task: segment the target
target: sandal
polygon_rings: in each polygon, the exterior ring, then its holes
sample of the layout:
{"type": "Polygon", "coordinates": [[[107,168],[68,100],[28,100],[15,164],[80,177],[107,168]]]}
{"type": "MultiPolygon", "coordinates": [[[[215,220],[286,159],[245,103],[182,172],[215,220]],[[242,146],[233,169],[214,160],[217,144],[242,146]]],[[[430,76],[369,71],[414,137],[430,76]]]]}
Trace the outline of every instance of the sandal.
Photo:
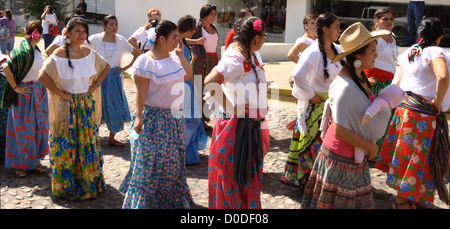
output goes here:
{"type": "Polygon", "coordinates": [[[408,200],[407,201],[402,203],[398,203],[397,200],[394,200],[393,205],[392,203],[392,208],[395,209],[416,209],[415,205],[408,200]],[[408,204],[409,206],[409,208],[399,208],[399,206],[401,206],[405,205],[408,204]]]}
{"type": "Polygon", "coordinates": [[[40,164],[38,164],[34,170],[34,172],[35,172],[39,174],[45,173],[47,171],[46,167],[45,167],[40,164]]]}
{"type": "Polygon", "coordinates": [[[28,174],[26,171],[18,169],[15,170],[15,175],[19,178],[23,178],[27,176],[28,174]]]}

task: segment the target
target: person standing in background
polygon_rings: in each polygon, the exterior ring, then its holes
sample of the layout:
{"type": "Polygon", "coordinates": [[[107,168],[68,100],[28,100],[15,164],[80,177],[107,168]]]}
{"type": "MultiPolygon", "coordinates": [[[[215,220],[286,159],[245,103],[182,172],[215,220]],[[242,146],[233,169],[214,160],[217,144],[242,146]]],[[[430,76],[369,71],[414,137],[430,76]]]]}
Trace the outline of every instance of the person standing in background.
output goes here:
{"type": "Polygon", "coordinates": [[[422,20],[424,14],[425,8],[425,1],[423,0],[410,0],[408,5],[407,8],[407,25],[408,23],[407,31],[407,35],[405,39],[405,41],[402,47],[408,47],[416,43],[415,40],[417,37],[416,33],[419,26],[422,20]]]}
{"type": "MultiPolygon", "coordinates": [[[[233,27],[229,32],[226,38],[225,43],[225,51],[228,47],[228,46],[234,42],[235,33],[235,29],[233,27]]],[[[240,13],[239,11],[238,19],[250,16],[255,16],[253,12],[249,9],[247,8],[243,8],[245,9],[241,9],[240,13]]]]}
{"type": "Polygon", "coordinates": [[[50,34],[49,29],[50,25],[57,26],[58,26],[58,22],[56,14],[55,14],[52,6],[48,5],[44,8],[44,11],[42,15],[41,15],[43,31],[43,37],[45,45],[45,49],[52,43],[56,36],[50,34]]]}
{"type": "Polygon", "coordinates": [[[148,34],[149,29],[153,27],[155,27],[151,24],[155,24],[160,21],[162,16],[160,11],[158,8],[154,7],[147,12],[148,21],[144,26],[140,27],[132,34],[128,40],[129,43],[137,50],[142,54],[150,50],[152,46],[148,44],[147,41],[149,39],[148,34]]]}
{"type": "Polygon", "coordinates": [[[118,19],[113,15],[104,16],[103,23],[104,32],[92,35],[88,38],[89,42],[87,46],[98,52],[108,63],[110,66],[110,70],[107,76],[101,85],[102,100],[102,122],[106,123],[107,127],[110,132],[108,140],[108,145],[120,146],[124,146],[124,143],[117,141],[115,138],[116,133],[120,132],[124,127],[124,123],[131,121],[130,111],[123,87],[123,72],[128,69],[140,54],[137,50],[133,48],[123,36],[117,34],[118,28],[118,19]]]}
{"type": "Polygon", "coordinates": [[[79,4],[77,6],[75,10],[75,13],[79,16],[85,19],[86,18],[87,6],[87,5],[84,0],[79,0],[79,4]]]}
{"type": "MultiPolygon", "coordinates": [[[[215,19],[217,10],[215,5],[206,4],[201,8],[200,13],[200,19],[197,25],[197,30],[193,35],[192,39],[198,39],[204,37],[205,39],[203,44],[196,44],[192,46],[193,54],[191,64],[194,75],[202,75],[202,90],[204,86],[204,79],[218,63],[217,49],[219,36],[216,28],[214,24],[215,19]]],[[[202,109],[202,118],[203,124],[206,130],[212,130],[212,128],[206,124],[210,119],[205,115],[205,111],[202,109]]],[[[204,100],[202,100],[202,108],[204,107],[204,100]]]]}
{"type": "MultiPolygon", "coordinates": [[[[186,132],[185,139],[186,151],[185,164],[195,164],[200,162],[199,151],[206,148],[208,137],[203,127],[201,118],[198,96],[200,95],[195,91],[194,80],[185,81],[185,88],[184,111],[186,123],[186,132]]],[[[179,19],[178,24],[178,37],[183,41],[185,58],[189,63],[191,59],[191,51],[187,43],[186,38],[191,38],[196,29],[196,19],[188,14],[179,19]]]]}
{"type": "Polygon", "coordinates": [[[16,27],[16,23],[12,15],[12,11],[9,9],[7,9],[3,11],[2,10],[3,18],[0,18],[0,26],[7,25],[8,29],[10,33],[9,37],[3,40],[0,40],[0,51],[2,54],[9,55],[10,52],[14,49],[15,33],[16,27]]]}

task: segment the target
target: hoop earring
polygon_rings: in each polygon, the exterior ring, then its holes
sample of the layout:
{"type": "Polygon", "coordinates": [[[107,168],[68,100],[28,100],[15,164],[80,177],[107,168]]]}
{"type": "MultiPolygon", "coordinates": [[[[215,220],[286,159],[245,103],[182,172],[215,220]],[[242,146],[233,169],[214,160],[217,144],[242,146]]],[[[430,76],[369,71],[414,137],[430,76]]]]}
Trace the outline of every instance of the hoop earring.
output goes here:
{"type": "Polygon", "coordinates": [[[65,37],[65,44],[69,45],[70,43],[71,45],[71,40],[68,36],[66,39],[65,37]]]}
{"type": "Polygon", "coordinates": [[[362,63],[359,59],[356,59],[353,63],[354,68],[358,68],[361,67],[362,63]]]}

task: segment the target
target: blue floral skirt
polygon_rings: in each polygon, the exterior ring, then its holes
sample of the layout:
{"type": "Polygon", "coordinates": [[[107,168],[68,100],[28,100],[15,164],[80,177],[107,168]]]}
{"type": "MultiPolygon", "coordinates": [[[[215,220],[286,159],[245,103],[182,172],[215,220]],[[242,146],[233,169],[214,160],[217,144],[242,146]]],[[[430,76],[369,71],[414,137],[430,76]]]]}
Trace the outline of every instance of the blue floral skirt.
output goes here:
{"type": "Polygon", "coordinates": [[[19,83],[22,86],[31,88],[31,93],[26,95],[18,94],[18,102],[17,106],[11,106],[8,111],[8,119],[6,132],[5,161],[5,167],[23,170],[33,170],[45,156],[49,154],[49,146],[48,142],[49,134],[48,105],[48,100],[46,88],[38,82],[19,83]]]}
{"type": "Polygon", "coordinates": [[[102,104],[102,122],[105,122],[110,132],[116,133],[124,129],[124,122],[128,122],[131,121],[131,117],[129,108],[123,87],[121,75],[119,67],[113,67],[109,72],[105,79],[101,84],[102,104]]]}
{"type": "Polygon", "coordinates": [[[141,134],[137,134],[134,130],[134,123],[136,116],[133,115],[130,132],[131,158],[130,169],[123,181],[119,189],[120,192],[125,193],[125,197],[123,205],[123,209],[189,209],[192,199],[186,177],[184,136],[185,134],[185,121],[183,117],[175,118],[172,114],[170,109],[152,107],[144,105],[143,117],[144,123],[141,134]]]}

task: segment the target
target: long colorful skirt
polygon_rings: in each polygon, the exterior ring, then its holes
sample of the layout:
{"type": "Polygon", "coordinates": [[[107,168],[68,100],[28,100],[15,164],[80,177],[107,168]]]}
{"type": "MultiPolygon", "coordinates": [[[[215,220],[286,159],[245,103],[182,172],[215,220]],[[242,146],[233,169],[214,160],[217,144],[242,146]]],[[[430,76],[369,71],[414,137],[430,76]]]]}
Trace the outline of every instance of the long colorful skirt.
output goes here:
{"type": "Polygon", "coordinates": [[[31,88],[31,93],[26,95],[18,94],[18,105],[10,107],[8,111],[8,119],[6,133],[6,144],[5,148],[6,154],[5,163],[5,167],[23,170],[33,170],[45,156],[49,154],[49,147],[48,142],[49,132],[48,109],[48,100],[46,88],[38,82],[28,82],[24,83],[20,83],[20,86],[31,88]]]}
{"type": "Polygon", "coordinates": [[[101,85],[102,103],[102,122],[105,122],[107,126],[109,131],[113,133],[117,133],[124,129],[124,122],[128,122],[131,121],[131,117],[129,108],[127,100],[124,92],[121,74],[119,67],[115,67],[111,69],[101,85]]]}
{"type": "MultiPolygon", "coordinates": [[[[319,130],[324,108],[324,102],[317,104],[313,104],[310,102],[308,110],[309,114],[305,121],[307,126],[308,132],[306,135],[300,133],[297,127],[297,119],[294,126],[293,135],[289,149],[288,159],[286,163],[284,171],[281,178],[282,182],[296,186],[300,186],[305,184],[313,166],[321,145],[322,141],[319,130]]],[[[321,93],[320,96],[328,100],[328,93],[321,93]]]]}
{"type": "Polygon", "coordinates": [[[124,201],[122,208],[126,209],[188,209],[193,201],[187,181],[186,175],[184,138],[185,130],[185,121],[183,117],[177,118],[172,114],[170,109],[152,107],[144,105],[143,117],[144,123],[141,134],[137,134],[134,130],[134,123],[136,116],[132,116],[132,123],[130,131],[131,158],[130,169],[118,190],[126,195],[124,201]]]}
{"type": "Polygon", "coordinates": [[[353,158],[345,157],[331,151],[323,144],[317,157],[312,171],[308,181],[306,184],[301,205],[302,209],[374,209],[373,194],[373,189],[371,183],[370,170],[366,159],[362,164],[355,164],[353,158]]]}
{"type": "Polygon", "coordinates": [[[68,132],[62,132],[61,135],[50,135],[50,163],[52,171],[52,195],[59,197],[70,199],[79,199],[83,200],[96,198],[99,193],[106,189],[103,173],[103,159],[97,125],[95,115],[95,102],[89,93],[83,94],[72,94],[72,98],[69,103],[69,123],[68,132]]]}
{"type": "Polygon", "coordinates": [[[186,133],[185,137],[186,151],[186,164],[195,164],[200,162],[199,151],[205,149],[207,144],[208,138],[204,129],[200,115],[201,115],[198,102],[195,94],[193,82],[191,81],[185,81],[185,93],[188,89],[191,96],[185,96],[184,105],[184,109],[186,124],[186,133]]]}
{"type": "MultiPolygon", "coordinates": [[[[2,108],[4,109],[0,109],[0,159],[2,162],[5,158],[5,152],[6,136],[6,132],[8,113],[8,108],[2,108]]],[[[2,74],[0,76],[0,95],[1,95],[6,87],[7,83],[6,77],[2,74]]]]}
{"type": "MultiPolygon", "coordinates": [[[[254,171],[255,173],[248,186],[239,185],[235,180],[234,170],[235,156],[235,145],[237,140],[236,131],[238,123],[238,118],[233,118],[229,119],[223,118],[218,118],[215,123],[212,135],[210,150],[208,169],[209,205],[209,209],[259,209],[262,207],[260,197],[262,184],[263,164],[262,160],[258,171],[254,171]]],[[[261,127],[260,134],[260,139],[262,143],[263,151],[264,156],[268,151],[270,141],[269,130],[261,127]]],[[[262,126],[266,124],[265,120],[262,126]]]]}
{"type": "Polygon", "coordinates": [[[427,206],[432,206],[434,199],[434,192],[436,188],[433,178],[431,166],[431,157],[430,150],[432,147],[432,143],[436,126],[436,117],[431,115],[422,114],[399,106],[396,110],[388,129],[386,137],[383,143],[381,152],[376,163],[376,168],[388,173],[386,182],[388,186],[398,191],[398,196],[408,199],[416,203],[421,203],[427,206]]]}

